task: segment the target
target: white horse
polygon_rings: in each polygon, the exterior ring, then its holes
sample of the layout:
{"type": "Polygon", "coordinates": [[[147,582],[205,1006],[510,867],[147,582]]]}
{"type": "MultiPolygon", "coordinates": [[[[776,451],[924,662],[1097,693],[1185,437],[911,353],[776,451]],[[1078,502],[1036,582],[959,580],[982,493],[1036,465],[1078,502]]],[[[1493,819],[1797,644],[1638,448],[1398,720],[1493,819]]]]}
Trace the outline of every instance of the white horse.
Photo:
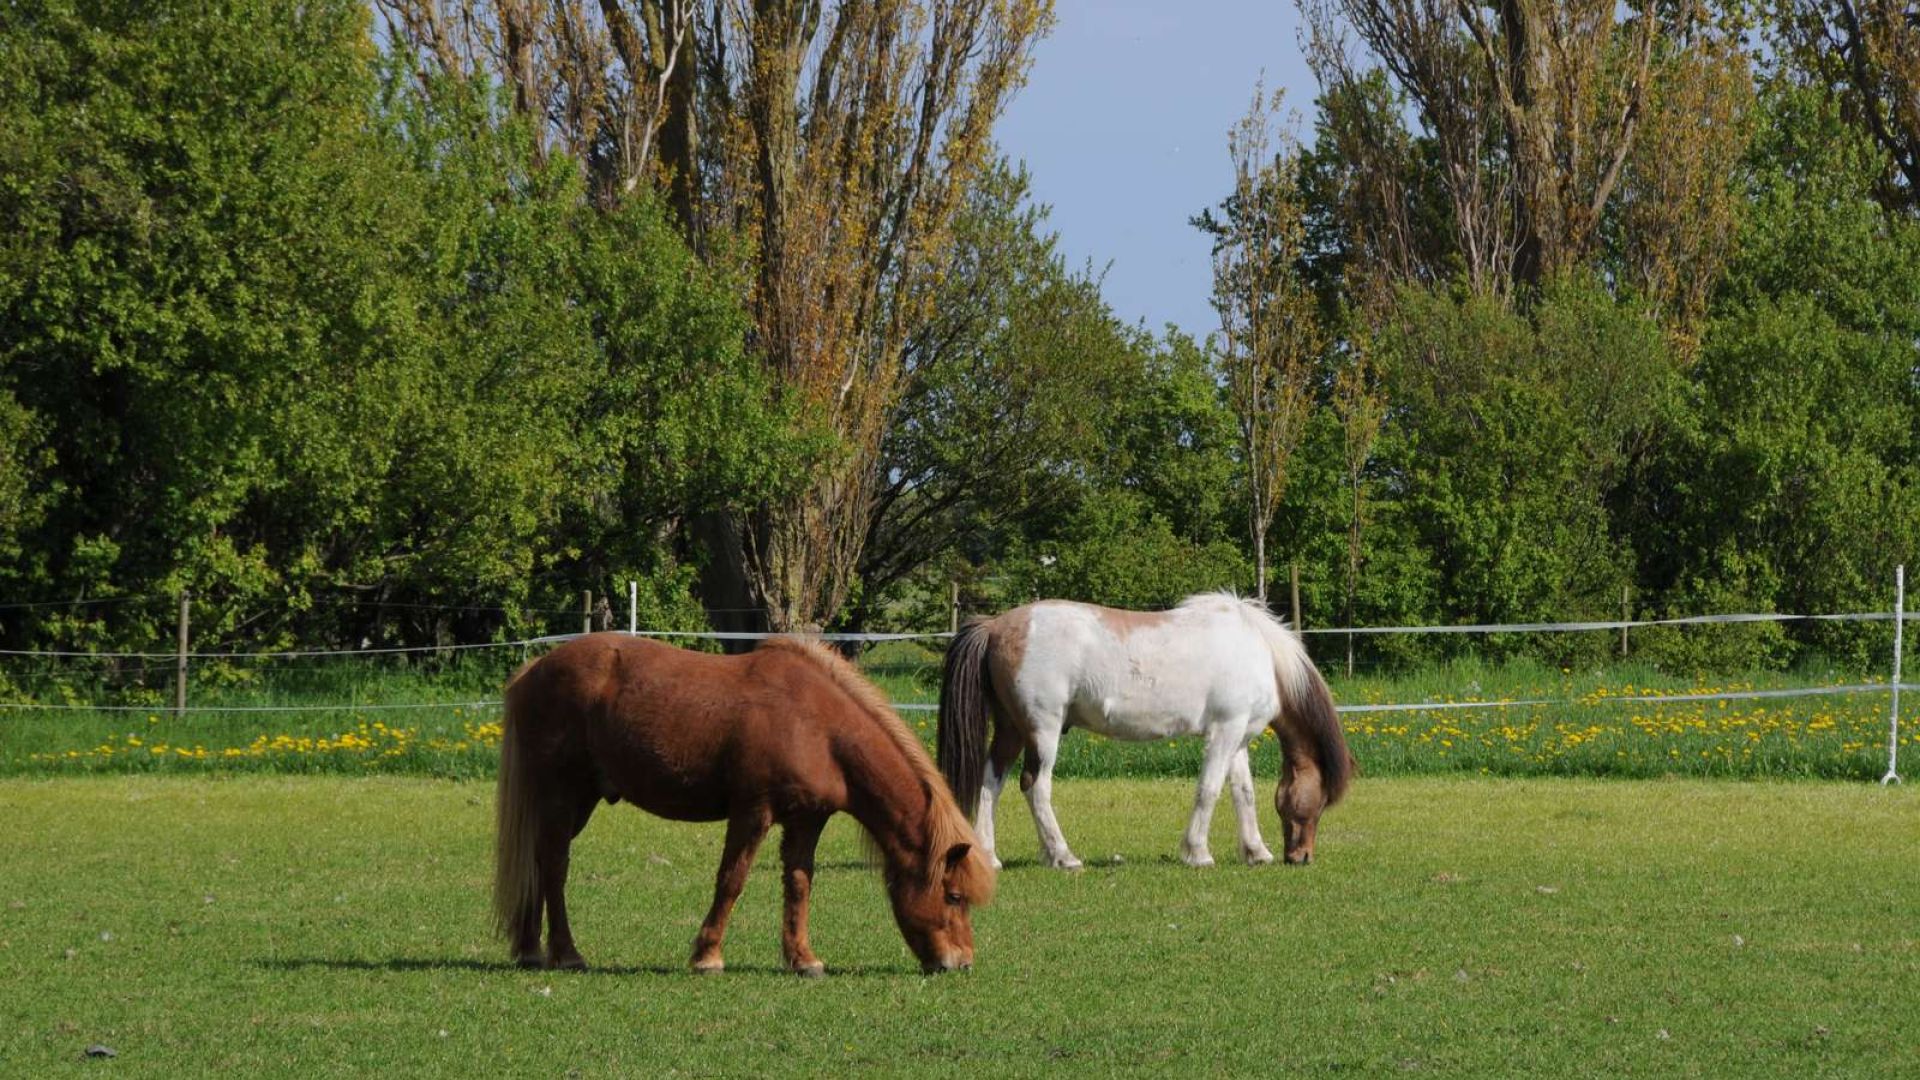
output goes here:
{"type": "Polygon", "coordinates": [[[1207,741],[1192,814],[1180,852],[1189,866],[1212,865],[1207,833],[1222,783],[1230,779],[1244,860],[1253,865],[1274,860],[1259,832],[1248,746],[1270,726],[1281,739],[1284,766],[1274,802],[1283,822],[1285,861],[1298,865],[1311,861],[1318,818],[1347,788],[1355,768],[1327,687],[1296,636],[1256,602],[1220,593],[1192,596],[1170,611],[1141,613],[1066,601],[1042,601],[969,623],[953,638],[946,655],[938,727],[939,764],[963,810],[975,816],[975,835],[996,866],[994,807],[1009,768],[1024,748],[1021,785],[1030,803],[1046,865],[1069,869],[1082,866],[1067,845],[1051,805],[1052,774],[1062,734],[1072,725],[1118,739],[1142,740],[1201,734],[1207,741]]]}

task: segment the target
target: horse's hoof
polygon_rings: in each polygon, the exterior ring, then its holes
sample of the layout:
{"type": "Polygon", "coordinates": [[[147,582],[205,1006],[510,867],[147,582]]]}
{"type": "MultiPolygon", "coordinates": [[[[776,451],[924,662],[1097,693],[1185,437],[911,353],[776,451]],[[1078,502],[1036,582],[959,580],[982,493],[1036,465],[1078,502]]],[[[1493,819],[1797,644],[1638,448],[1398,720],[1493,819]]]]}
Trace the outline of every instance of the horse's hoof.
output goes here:
{"type": "Polygon", "coordinates": [[[517,955],[514,959],[515,965],[522,969],[543,969],[547,966],[545,958],[539,953],[517,955]]]}
{"type": "Polygon", "coordinates": [[[1068,856],[1062,859],[1051,860],[1050,865],[1054,868],[1069,871],[1077,871],[1083,869],[1084,863],[1076,857],[1068,856]]]}
{"type": "Polygon", "coordinates": [[[569,955],[553,959],[549,966],[554,969],[572,971],[585,971],[588,967],[587,962],[579,954],[575,953],[569,955]]]}
{"type": "Polygon", "coordinates": [[[694,961],[691,966],[694,973],[701,975],[716,975],[722,973],[724,969],[724,962],[718,959],[706,961],[694,961]]]}
{"type": "Polygon", "coordinates": [[[1243,853],[1247,865],[1252,866],[1271,864],[1276,860],[1271,851],[1263,848],[1256,851],[1243,853]]]}
{"type": "Polygon", "coordinates": [[[816,960],[810,963],[793,965],[792,971],[800,977],[811,979],[824,977],[825,971],[824,963],[816,960]]]}
{"type": "Polygon", "coordinates": [[[1215,865],[1214,859],[1207,853],[1196,854],[1182,854],[1182,860],[1187,866],[1197,869],[1209,868],[1215,865]]]}

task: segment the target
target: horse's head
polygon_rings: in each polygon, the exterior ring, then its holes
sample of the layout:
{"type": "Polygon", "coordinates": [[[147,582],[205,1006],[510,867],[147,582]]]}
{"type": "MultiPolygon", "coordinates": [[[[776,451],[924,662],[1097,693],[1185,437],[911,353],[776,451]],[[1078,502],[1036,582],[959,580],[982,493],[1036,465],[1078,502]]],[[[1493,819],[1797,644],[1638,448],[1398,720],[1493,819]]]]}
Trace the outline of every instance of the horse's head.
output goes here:
{"type": "MultiPolygon", "coordinates": [[[[1322,770],[1312,761],[1297,762],[1290,756],[1284,755],[1281,779],[1275,794],[1275,806],[1283,824],[1284,861],[1292,865],[1303,865],[1312,862],[1318,822],[1324,810],[1338,798],[1339,792],[1329,792],[1322,770]]],[[[1342,745],[1338,750],[1344,760],[1343,780],[1357,772],[1357,764],[1342,745]]]]}
{"type": "Polygon", "coordinates": [[[928,974],[971,968],[975,952],[970,909],[991,899],[994,872],[970,842],[959,842],[932,856],[936,861],[932,867],[916,867],[889,875],[888,887],[895,918],[908,945],[928,974]]]}

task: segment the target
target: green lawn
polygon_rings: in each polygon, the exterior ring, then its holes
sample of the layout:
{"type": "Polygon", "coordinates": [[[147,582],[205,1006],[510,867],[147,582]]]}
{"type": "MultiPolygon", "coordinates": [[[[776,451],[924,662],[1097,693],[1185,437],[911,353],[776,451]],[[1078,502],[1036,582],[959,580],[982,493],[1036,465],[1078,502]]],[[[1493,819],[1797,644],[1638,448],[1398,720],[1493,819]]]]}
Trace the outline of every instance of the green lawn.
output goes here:
{"type": "MultiPolygon", "coordinates": [[[[978,915],[978,966],[970,975],[922,978],[891,925],[878,882],[843,823],[828,832],[812,933],[831,975],[813,983],[778,973],[777,884],[771,847],[749,886],[729,939],[727,975],[701,979],[683,971],[719,849],[718,827],[665,824],[622,806],[602,811],[580,840],[571,899],[582,949],[599,970],[577,975],[510,970],[486,926],[490,785],[423,778],[110,776],[0,781],[0,1061],[9,1075],[119,1071],[134,1074],[606,1075],[960,1074],[1365,1074],[1920,1075],[1920,793],[1861,784],[1365,778],[1324,823],[1316,866],[1190,870],[1171,860],[1190,799],[1189,783],[1167,780],[1066,780],[1055,792],[1064,829],[1091,868],[1075,875],[1033,868],[1034,836],[1017,794],[1001,805],[1005,871],[999,903],[978,915]],[[94,1042],[117,1050],[116,1061],[80,1061],[94,1042]]],[[[1231,811],[1223,804],[1213,835],[1217,856],[1233,852],[1231,811]]]]}

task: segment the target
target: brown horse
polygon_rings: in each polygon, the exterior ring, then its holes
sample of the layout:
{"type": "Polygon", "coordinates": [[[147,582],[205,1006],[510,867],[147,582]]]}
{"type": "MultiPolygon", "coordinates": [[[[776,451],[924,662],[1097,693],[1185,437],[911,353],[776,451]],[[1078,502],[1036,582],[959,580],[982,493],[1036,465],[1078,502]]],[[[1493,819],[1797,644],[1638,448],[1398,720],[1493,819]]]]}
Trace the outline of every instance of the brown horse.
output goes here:
{"type": "Polygon", "coordinates": [[[990,900],[995,876],[930,757],[873,686],[846,661],[816,644],[775,637],[745,656],[699,654],[643,639],[604,633],[577,638],[525,666],[508,685],[499,779],[494,902],[499,925],[522,966],[585,967],[568,927],[564,896],[571,844],[600,800],[626,801],[664,818],[729,823],[711,908],[694,942],[691,966],[700,973],[721,971],[723,932],[759,845],[772,823],[781,824],[784,882],[783,955],[790,970],[812,977],[825,971],[808,944],[807,913],[817,839],[831,814],[847,811],[866,829],[881,857],[894,919],[926,972],[971,967],[974,949],[969,909],[990,900]],[[539,948],[543,904],[549,933],[544,959],[539,948]]]}

